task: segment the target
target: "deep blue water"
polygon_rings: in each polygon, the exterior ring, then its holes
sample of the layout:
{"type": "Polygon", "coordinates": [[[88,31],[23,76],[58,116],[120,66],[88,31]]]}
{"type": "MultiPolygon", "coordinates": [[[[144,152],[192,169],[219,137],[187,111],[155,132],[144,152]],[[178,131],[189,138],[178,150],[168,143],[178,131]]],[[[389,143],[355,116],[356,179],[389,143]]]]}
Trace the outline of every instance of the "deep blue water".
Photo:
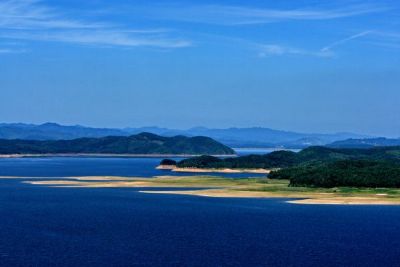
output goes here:
{"type": "MultiPolygon", "coordinates": [[[[55,188],[23,184],[18,180],[0,180],[0,266],[400,266],[400,207],[380,206],[336,206],[287,204],[283,199],[238,199],[148,194],[138,193],[140,189],[94,188],[55,188]]],[[[93,174],[86,161],[67,159],[68,163],[56,160],[50,163],[18,161],[0,161],[0,175],[27,174],[31,171],[31,176],[47,176],[46,171],[52,175],[93,174]]],[[[138,176],[131,167],[124,166],[119,159],[102,159],[90,163],[99,168],[94,175],[123,174],[138,176]]],[[[145,173],[146,166],[150,162],[145,159],[143,167],[136,170],[145,173]]]]}
{"type": "MultiPolygon", "coordinates": [[[[163,158],[100,158],[78,157],[53,157],[51,158],[10,158],[0,159],[0,176],[46,177],[79,176],[94,176],[98,175],[111,176],[131,176],[148,177],[168,175],[180,175],[184,176],[191,175],[199,175],[195,173],[178,173],[162,170],[155,170],[163,158]]],[[[229,174],[207,173],[202,173],[201,175],[209,175],[238,178],[247,177],[250,174],[229,174]]],[[[262,174],[251,174],[252,177],[261,176],[266,176],[262,174]]],[[[174,160],[180,160],[179,158],[174,160]]]]}

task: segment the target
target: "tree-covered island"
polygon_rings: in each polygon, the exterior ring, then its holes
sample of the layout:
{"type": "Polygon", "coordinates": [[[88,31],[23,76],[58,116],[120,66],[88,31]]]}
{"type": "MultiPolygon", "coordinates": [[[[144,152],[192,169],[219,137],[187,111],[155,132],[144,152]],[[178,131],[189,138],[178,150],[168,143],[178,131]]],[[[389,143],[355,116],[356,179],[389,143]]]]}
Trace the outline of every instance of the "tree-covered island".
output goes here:
{"type": "Polygon", "coordinates": [[[233,169],[250,169],[259,168],[272,170],[268,178],[275,179],[285,179],[290,181],[289,186],[325,187],[327,188],[347,186],[354,187],[370,187],[375,188],[379,187],[396,188],[400,187],[400,147],[381,147],[369,149],[339,149],[324,147],[309,147],[297,153],[289,151],[278,151],[263,155],[252,155],[233,158],[228,158],[222,159],[217,157],[207,156],[203,156],[186,159],[177,163],[177,168],[222,169],[226,168],[233,169]]]}

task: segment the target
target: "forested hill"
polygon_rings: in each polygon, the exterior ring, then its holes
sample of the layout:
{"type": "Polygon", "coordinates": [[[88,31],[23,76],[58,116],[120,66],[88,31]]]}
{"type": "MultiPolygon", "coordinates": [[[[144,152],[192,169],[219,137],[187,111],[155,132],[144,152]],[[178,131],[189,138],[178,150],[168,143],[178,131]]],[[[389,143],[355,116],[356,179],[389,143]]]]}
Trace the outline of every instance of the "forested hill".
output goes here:
{"type": "Polygon", "coordinates": [[[368,148],[386,146],[400,146],[400,139],[377,138],[376,138],[372,138],[368,139],[350,139],[339,141],[334,142],[328,145],[329,147],[338,148],[368,148]]]}
{"type": "Polygon", "coordinates": [[[221,159],[214,157],[207,156],[190,158],[182,161],[177,164],[178,167],[216,168],[281,168],[294,166],[307,163],[328,162],[340,160],[356,159],[371,160],[387,160],[400,161],[400,147],[383,147],[368,149],[339,149],[324,147],[309,147],[297,153],[289,151],[278,151],[263,155],[252,155],[233,158],[221,159]]]}
{"type": "Polygon", "coordinates": [[[232,149],[208,137],[188,137],[182,136],[168,137],[164,137],[149,133],[143,133],[126,137],[122,136],[112,136],[100,138],[82,138],[71,140],[55,140],[49,141],[27,140],[8,140],[0,139],[0,154],[6,155],[9,154],[60,154],[64,153],[99,154],[171,154],[182,155],[186,154],[197,155],[225,155],[236,154],[232,149]]]}
{"type": "Polygon", "coordinates": [[[288,151],[278,151],[263,155],[253,155],[234,158],[220,159],[215,157],[207,156],[196,157],[179,162],[177,166],[183,168],[187,167],[206,168],[241,168],[245,169],[256,168],[277,169],[270,173],[269,177],[273,179],[288,179],[291,186],[334,187],[344,186],[357,187],[400,187],[400,147],[383,147],[368,149],[337,149],[325,147],[310,147],[297,153],[288,151]]]}

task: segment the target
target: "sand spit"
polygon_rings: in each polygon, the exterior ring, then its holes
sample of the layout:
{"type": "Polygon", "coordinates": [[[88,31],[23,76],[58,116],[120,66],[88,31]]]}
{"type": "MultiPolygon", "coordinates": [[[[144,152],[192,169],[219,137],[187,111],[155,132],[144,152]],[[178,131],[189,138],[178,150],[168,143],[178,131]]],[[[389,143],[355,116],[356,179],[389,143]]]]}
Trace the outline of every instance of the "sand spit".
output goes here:
{"type": "Polygon", "coordinates": [[[187,187],[189,186],[185,183],[178,182],[185,179],[180,177],[166,176],[162,176],[151,178],[125,177],[109,176],[90,176],[86,177],[66,177],[61,179],[50,179],[34,181],[35,180],[24,181],[24,183],[35,185],[43,185],[57,187],[76,187],[99,188],[103,187],[108,188],[112,187],[116,188],[137,187],[150,187],[166,188],[175,187],[173,188],[182,187],[187,187]]]}
{"type": "Polygon", "coordinates": [[[286,201],[289,203],[296,204],[300,204],[317,205],[315,204],[324,205],[400,205],[400,199],[395,199],[391,200],[389,199],[369,197],[333,197],[331,198],[310,198],[306,199],[296,200],[286,201]]]}
{"type": "Polygon", "coordinates": [[[180,168],[174,167],[176,168],[170,168],[173,172],[200,173],[247,173],[264,174],[268,174],[272,171],[271,170],[263,169],[231,169],[227,168],[223,169],[201,168],[180,168]]]}
{"type": "Polygon", "coordinates": [[[130,187],[134,188],[135,187],[151,187],[150,183],[143,181],[106,181],[98,182],[94,181],[60,180],[51,180],[49,181],[25,181],[24,183],[35,185],[44,185],[54,187],[73,187],[96,188],[117,188],[130,187]]]}
{"type": "Polygon", "coordinates": [[[357,205],[400,205],[400,192],[388,194],[374,191],[367,191],[347,193],[332,191],[325,189],[295,188],[287,186],[289,182],[280,180],[271,180],[266,178],[244,179],[234,179],[205,176],[188,176],[184,177],[170,176],[165,176],[150,178],[92,176],[89,177],[72,177],[62,178],[62,180],[51,179],[32,181],[23,181],[28,184],[54,187],[104,188],[166,188],[154,191],[145,189],[139,192],[150,194],[166,194],[187,195],[203,197],[230,198],[286,198],[288,203],[295,204],[357,205]],[[183,190],[173,190],[173,188],[180,188],[183,190]],[[193,189],[195,188],[210,188],[208,189],[193,189]]]}
{"type": "Polygon", "coordinates": [[[176,168],[176,166],[174,165],[160,165],[156,167],[156,169],[161,170],[172,170],[176,168]]]}
{"type": "Polygon", "coordinates": [[[375,197],[340,197],[333,195],[330,197],[320,197],[327,194],[320,194],[306,195],[296,194],[292,195],[276,193],[272,193],[248,191],[237,191],[229,190],[231,191],[216,189],[209,189],[207,190],[195,190],[173,191],[156,191],[144,190],[139,192],[150,194],[168,194],[187,195],[203,197],[228,198],[302,198],[297,200],[288,200],[287,203],[296,204],[319,205],[400,205],[400,199],[393,199],[393,200],[375,197]]]}

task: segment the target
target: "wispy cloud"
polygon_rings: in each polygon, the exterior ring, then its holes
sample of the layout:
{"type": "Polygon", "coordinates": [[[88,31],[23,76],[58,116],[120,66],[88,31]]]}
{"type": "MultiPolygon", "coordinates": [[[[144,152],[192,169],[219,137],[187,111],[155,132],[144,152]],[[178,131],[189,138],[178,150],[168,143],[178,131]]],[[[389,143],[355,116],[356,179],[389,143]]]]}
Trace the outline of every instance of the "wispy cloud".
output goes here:
{"type": "Polygon", "coordinates": [[[352,35],[334,42],[315,51],[296,48],[274,44],[258,44],[257,46],[259,53],[260,57],[274,56],[293,55],[297,55],[319,57],[331,57],[335,56],[335,48],[357,39],[369,37],[366,43],[371,45],[378,46],[395,49],[400,49],[400,33],[393,33],[383,32],[372,30],[366,30],[352,35]]]}
{"type": "Polygon", "coordinates": [[[86,28],[88,29],[105,27],[110,25],[103,23],[97,23],[81,21],[76,19],[70,19],[62,17],[56,10],[43,5],[39,0],[8,0],[0,2],[0,27],[4,29],[79,29],[86,28]]]}
{"type": "Polygon", "coordinates": [[[180,21],[214,24],[229,25],[256,24],[261,24],[291,20],[326,20],[333,19],[356,16],[385,11],[386,7],[375,5],[360,4],[345,7],[320,9],[311,8],[297,9],[280,9],[254,8],[239,6],[213,5],[198,5],[192,6],[186,5],[153,5],[152,8],[135,8],[142,15],[159,19],[164,19],[180,21]]]}
{"type": "Polygon", "coordinates": [[[228,46],[240,47],[249,51],[257,53],[258,57],[263,58],[285,56],[297,56],[320,57],[332,57],[334,54],[330,51],[322,52],[318,49],[315,50],[309,49],[300,48],[284,44],[269,42],[271,43],[266,43],[256,42],[246,39],[240,38],[236,38],[220,36],[215,36],[219,41],[219,43],[223,43],[228,46]]]}
{"type": "Polygon", "coordinates": [[[74,31],[52,32],[48,32],[39,34],[26,32],[22,33],[16,33],[0,34],[1,37],[6,38],[28,40],[58,42],[72,43],[84,45],[91,45],[132,47],[144,46],[166,48],[179,48],[191,46],[191,42],[183,40],[168,38],[163,39],[163,38],[144,36],[136,36],[133,38],[124,32],[109,30],[100,30],[96,31],[91,31],[89,35],[86,31],[74,31]]]}
{"type": "Polygon", "coordinates": [[[1,48],[0,46],[0,54],[9,54],[20,53],[24,53],[28,51],[24,49],[19,49],[5,48],[1,48]]]}
{"type": "Polygon", "coordinates": [[[341,45],[342,45],[352,40],[360,38],[373,33],[373,31],[365,31],[358,33],[340,40],[334,42],[326,46],[321,49],[321,52],[327,52],[331,50],[335,47],[341,45]]]}
{"type": "Polygon", "coordinates": [[[115,25],[106,21],[90,21],[83,19],[69,17],[56,10],[45,5],[39,0],[8,0],[0,2],[0,36],[3,38],[13,39],[63,42],[92,45],[132,47],[144,46],[164,48],[178,48],[190,46],[192,42],[176,37],[170,35],[174,32],[163,29],[131,29],[126,27],[115,25]]]}
{"type": "Polygon", "coordinates": [[[330,57],[334,54],[330,51],[314,51],[296,48],[274,44],[260,44],[258,45],[259,57],[279,56],[290,55],[308,56],[317,57],[330,57]]]}
{"type": "Polygon", "coordinates": [[[322,48],[320,51],[324,53],[327,52],[332,52],[333,49],[337,47],[345,44],[356,39],[365,38],[369,40],[366,42],[372,45],[383,46],[390,48],[400,48],[400,33],[392,33],[373,30],[369,30],[367,31],[363,31],[358,33],[339,40],[332,43],[322,48]]]}
{"type": "MultiPolygon", "coordinates": [[[[47,5],[41,0],[0,0],[0,38],[9,40],[55,42],[106,47],[152,47],[170,49],[192,46],[192,41],[179,37],[179,32],[163,28],[136,29],[105,20],[97,20],[89,19],[86,13],[82,11],[74,15],[64,13],[58,9],[47,5]]],[[[126,9],[133,16],[144,16],[148,21],[155,18],[159,19],[223,25],[263,24],[284,21],[315,20],[326,20],[357,16],[379,12],[387,10],[386,6],[366,4],[361,4],[336,7],[321,6],[317,8],[279,9],[221,5],[191,5],[150,4],[140,7],[135,7],[134,10],[126,9]]],[[[374,31],[364,31],[331,43],[318,50],[297,48],[289,45],[282,45],[274,42],[255,45],[260,57],[291,55],[297,55],[319,57],[333,57],[335,48],[356,39],[375,36],[377,38],[369,41],[395,47],[397,43],[396,34],[385,34],[374,31]]],[[[2,53],[19,50],[7,46],[2,48],[2,53]]]]}

